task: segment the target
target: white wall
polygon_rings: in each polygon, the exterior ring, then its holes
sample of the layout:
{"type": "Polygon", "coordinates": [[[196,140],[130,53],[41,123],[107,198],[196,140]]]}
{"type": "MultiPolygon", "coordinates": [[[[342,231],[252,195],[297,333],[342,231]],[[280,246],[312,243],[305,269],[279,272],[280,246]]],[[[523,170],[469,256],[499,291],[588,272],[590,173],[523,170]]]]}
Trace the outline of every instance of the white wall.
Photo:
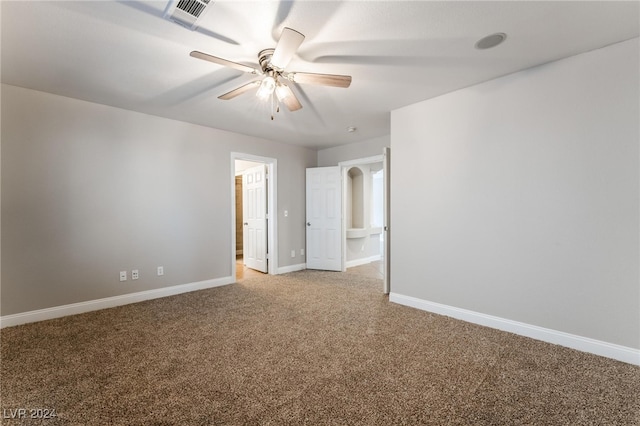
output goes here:
{"type": "Polygon", "coordinates": [[[391,288],[394,293],[631,348],[640,348],[639,181],[639,42],[635,39],[517,73],[391,112],[392,206],[391,288]]]}
{"type": "Polygon", "coordinates": [[[370,157],[378,155],[382,155],[384,147],[390,147],[390,136],[386,135],[380,137],[345,145],[319,150],[317,154],[318,167],[331,166],[336,166],[340,162],[370,157]]]}
{"type": "Polygon", "coordinates": [[[316,152],[312,150],[11,86],[2,85],[2,251],[1,311],[3,316],[52,307],[221,278],[231,279],[231,267],[234,257],[231,248],[231,151],[278,159],[278,230],[280,267],[304,263],[304,258],[291,258],[290,252],[305,247],[305,168],[316,166],[316,152]],[[140,269],[140,280],[119,282],[118,271],[140,269]],[[159,278],[155,273],[158,265],[164,266],[165,275],[159,278]],[[288,218],[280,213],[288,209],[288,218]]]}

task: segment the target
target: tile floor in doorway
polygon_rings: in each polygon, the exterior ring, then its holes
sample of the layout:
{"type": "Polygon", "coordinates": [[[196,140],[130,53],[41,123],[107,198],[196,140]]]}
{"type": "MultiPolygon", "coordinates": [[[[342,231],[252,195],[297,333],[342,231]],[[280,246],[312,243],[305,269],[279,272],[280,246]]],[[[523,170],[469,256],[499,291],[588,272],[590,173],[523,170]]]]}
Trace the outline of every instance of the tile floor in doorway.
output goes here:
{"type": "MultiPolygon", "coordinates": [[[[348,268],[346,273],[370,277],[372,278],[383,279],[383,266],[382,261],[376,261],[370,263],[354,267],[348,268]]],[[[263,273],[244,266],[242,256],[237,256],[236,261],[236,280],[240,281],[246,278],[263,275],[263,273]]]]}

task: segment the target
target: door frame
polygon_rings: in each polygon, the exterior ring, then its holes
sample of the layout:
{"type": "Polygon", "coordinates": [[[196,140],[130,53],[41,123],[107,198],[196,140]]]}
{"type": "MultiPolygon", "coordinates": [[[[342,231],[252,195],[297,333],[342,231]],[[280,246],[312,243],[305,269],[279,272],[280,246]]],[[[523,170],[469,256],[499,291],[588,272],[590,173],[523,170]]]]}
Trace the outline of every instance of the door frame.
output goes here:
{"type": "MultiPolygon", "coordinates": [[[[346,243],[347,238],[346,237],[346,217],[347,213],[346,210],[347,202],[346,198],[347,194],[345,187],[347,181],[346,176],[347,171],[353,166],[370,164],[382,162],[384,166],[386,148],[383,154],[357,159],[339,162],[338,164],[341,168],[341,175],[343,179],[342,192],[343,210],[342,214],[343,218],[342,223],[342,240],[343,272],[346,271],[347,256],[346,243]]],[[[390,253],[390,247],[387,243],[387,238],[385,238],[384,251],[383,255],[384,275],[387,278],[383,280],[383,290],[386,295],[389,292],[388,267],[388,261],[390,253]]],[[[387,210],[389,206],[389,199],[387,195],[383,197],[384,203],[383,209],[387,210]]],[[[386,170],[382,180],[387,180],[389,171],[386,170]]],[[[389,236],[383,231],[385,237],[389,236]]],[[[387,224],[383,224],[385,227],[387,224]]]]}
{"type": "Polygon", "coordinates": [[[278,262],[277,213],[277,159],[238,152],[231,152],[230,161],[230,187],[231,219],[230,223],[231,237],[231,242],[230,253],[234,253],[231,260],[231,276],[235,282],[236,272],[236,222],[235,169],[235,160],[242,160],[263,163],[267,166],[268,179],[267,184],[267,212],[268,216],[267,229],[268,274],[272,275],[276,275],[278,270],[278,262]]]}

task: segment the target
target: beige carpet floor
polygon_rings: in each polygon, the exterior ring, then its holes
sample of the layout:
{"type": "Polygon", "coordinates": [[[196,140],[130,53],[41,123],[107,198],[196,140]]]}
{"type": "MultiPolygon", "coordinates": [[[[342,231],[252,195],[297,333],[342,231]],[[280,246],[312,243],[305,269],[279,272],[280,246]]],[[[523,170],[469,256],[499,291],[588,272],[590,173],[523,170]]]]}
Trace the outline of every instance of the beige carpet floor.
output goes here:
{"type": "Polygon", "coordinates": [[[1,357],[0,389],[2,424],[85,425],[619,425],[640,425],[640,368],[635,366],[393,304],[381,292],[380,281],[363,275],[310,271],[302,271],[284,275],[249,278],[237,284],[85,314],[3,329],[0,333],[1,357]],[[57,417],[49,420],[7,418],[16,409],[55,409],[57,417]]]}

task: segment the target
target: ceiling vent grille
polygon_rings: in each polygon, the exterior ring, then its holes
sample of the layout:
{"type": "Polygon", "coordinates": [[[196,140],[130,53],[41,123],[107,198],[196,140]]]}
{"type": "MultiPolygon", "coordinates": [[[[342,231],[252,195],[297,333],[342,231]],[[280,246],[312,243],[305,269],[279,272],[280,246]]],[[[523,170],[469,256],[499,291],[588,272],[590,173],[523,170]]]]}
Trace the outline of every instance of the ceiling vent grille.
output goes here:
{"type": "Polygon", "coordinates": [[[198,26],[198,22],[208,9],[211,4],[213,4],[213,0],[171,0],[165,9],[164,18],[179,24],[192,30],[195,30],[198,26]]]}

